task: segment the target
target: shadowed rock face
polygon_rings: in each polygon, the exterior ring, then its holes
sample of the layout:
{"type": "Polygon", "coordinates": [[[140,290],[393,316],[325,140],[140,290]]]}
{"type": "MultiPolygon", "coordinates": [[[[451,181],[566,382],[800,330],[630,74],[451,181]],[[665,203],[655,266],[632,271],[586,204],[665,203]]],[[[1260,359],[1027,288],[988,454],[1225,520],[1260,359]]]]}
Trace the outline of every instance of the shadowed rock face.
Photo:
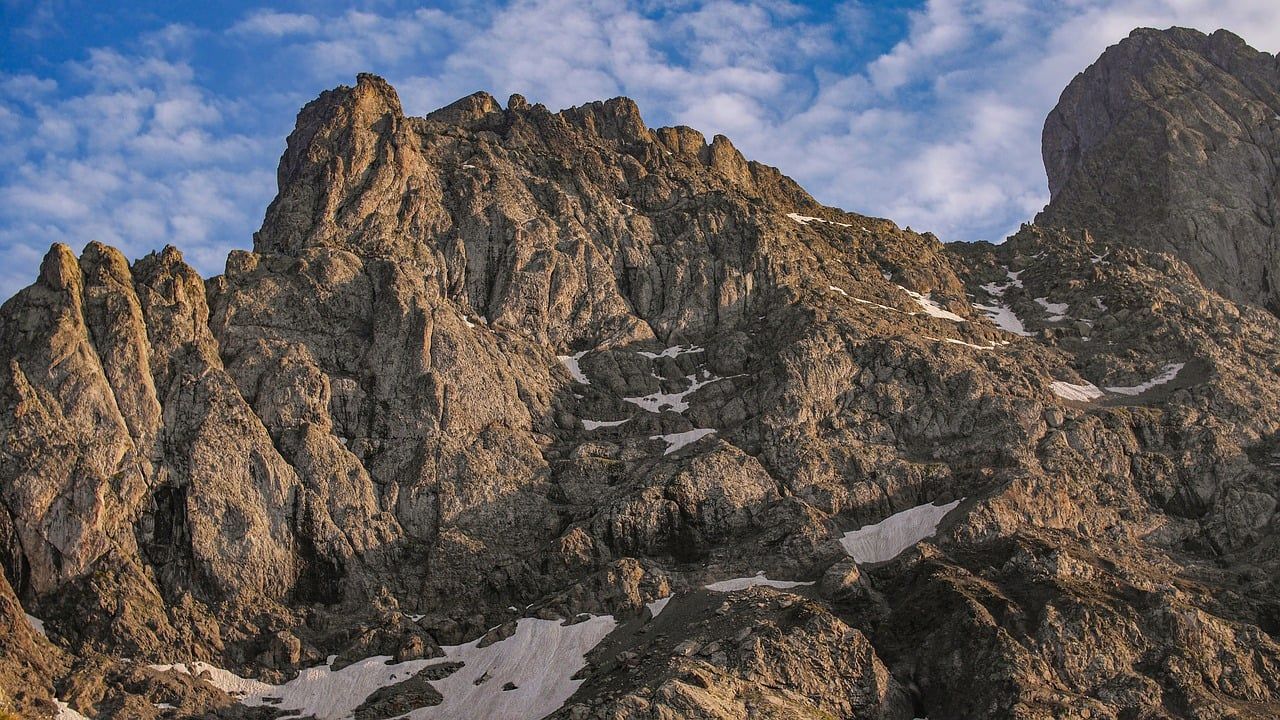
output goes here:
{"type": "Polygon", "coordinates": [[[1280,230],[1277,226],[1277,197],[1280,192],[1280,63],[1275,56],[1249,48],[1240,38],[1222,29],[1209,36],[1194,30],[1175,28],[1164,31],[1141,29],[1108,50],[1069,85],[1045,123],[1042,148],[1052,200],[1036,221],[1042,224],[1090,229],[1106,238],[1177,254],[1190,264],[1208,286],[1237,301],[1255,302],[1280,313],[1280,230]]]}
{"type": "MultiPolygon", "coordinates": [[[[0,554],[20,607],[0,591],[0,621],[41,616],[58,651],[32,637],[14,651],[51,661],[46,690],[14,696],[18,664],[0,658],[0,683],[23,709],[47,710],[54,694],[93,717],[156,718],[166,703],[181,717],[246,717],[249,712],[207,681],[146,664],[203,660],[277,684],[332,655],[334,672],[376,654],[403,661],[442,656],[441,645],[501,642],[519,617],[614,613],[621,625],[590,655],[577,692],[557,717],[983,717],[1142,716],[1149,708],[1193,718],[1230,706],[1242,717],[1266,717],[1280,707],[1275,503],[1280,459],[1280,320],[1210,291],[1181,258],[1084,232],[1027,226],[1003,245],[947,245],[889,222],[819,205],[787,177],[687,128],[647,128],[633,102],[621,98],[553,113],[516,95],[504,107],[480,92],[422,118],[405,117],[392,87],[367,74],[305,106],[279,166],[279,191],[249,252],[232,252],[223,275],[201,280],[173,247],[131,263],[109,247],[51,248],[38,281],[0,308],[0,554]],[[954,503],[934,534],[884,563],[857,565],[840,546],[844,533],[926,503],[954,503]],[[784,584],[720,595],[703,586],[762,572],[784,584]],[[648,622],[645,605],[674,594],[658,620],[648,622]]],[[[457,669],[444,666],[371,692],[360,716],[401,713],[442,700],[428,683],[457,669]]],[[[495,693],[520,687],[495,677],[495,693]]]]}

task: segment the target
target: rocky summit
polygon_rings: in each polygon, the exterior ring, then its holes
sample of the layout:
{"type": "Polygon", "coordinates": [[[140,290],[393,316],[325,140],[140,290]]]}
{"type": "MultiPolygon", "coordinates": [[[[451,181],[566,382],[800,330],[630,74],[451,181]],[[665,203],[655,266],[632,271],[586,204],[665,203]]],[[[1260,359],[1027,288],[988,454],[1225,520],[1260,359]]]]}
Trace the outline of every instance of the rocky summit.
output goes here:
{"type": "Polygon", "coordinates": [[[302,109],[278,169],[279,190],[249,251],[230,254],[223,275],[202,279],[173,247],[132,262],[110,246],[51,247],[35,282],[0,308],[0,705],[23,718],[608,719],[861,718],[1272,718],[1280,716],[1280,333],[1276,224],[1277,61],[1227,33],[1137,30],[1071,83],[1046,124],[1043,144],[1053,202],[1004,244],[948,244],[883,220],[822,206],[779,170],[745,159],[729,140],[682,127],[651,129],[624,97],[560,111],[478,92],[424,117],[406,117],[394,89],[374,75],[326,92],[302,109]]]}

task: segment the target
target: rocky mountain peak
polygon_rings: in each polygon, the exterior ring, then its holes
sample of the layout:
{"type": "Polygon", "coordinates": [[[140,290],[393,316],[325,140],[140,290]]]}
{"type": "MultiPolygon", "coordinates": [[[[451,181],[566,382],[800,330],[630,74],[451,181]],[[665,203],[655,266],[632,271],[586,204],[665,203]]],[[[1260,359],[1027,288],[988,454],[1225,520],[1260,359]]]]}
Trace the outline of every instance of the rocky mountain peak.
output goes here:
{"type": "MultiPolygon", "coordinates": [[[[1205,288],[1189,255],[1145,247],[1105,225],[1025,226],[1004,244],[947,244],[884,220],[821,205],[778,170],[744,158],[728,139],[684,127],[648,128],[633,102],[620,97],[560,111],[476,92],[422,118],[405,116],[393,88],[365,74],[354,85],[325,92],[301,111],[280,164],[280,187],[250,250],[230,253],[224,274],[203,280],[171,246],[131,263],[109,246],[51,247],[36,283],[0,307],[0,709],[52,717],[56,700],[94,720],[477,717],[637,720],[644,718],[943,718],[1180,717],[1275,717],[1280,711],[1280,383],[1280,318],[1205,288]]],[[[1092,177],[1077,167],[1054,193],[1058,220],[1074,222],[1066,204],[1092,177]]],[[[1114,140],[1082,131],[1081,169],[1114,140]]],[[[1146,105],[1133,80],[1118,87],[1146,105]]],[[[1061,110],[1063,128],[1087,118],[1061,110]]]]}
{"type": "Polygon", "coordinates": [[[1166,30],[1140,29],[1110,49],[1070,83],[1044,125],[1042,148],[1052,199],[1036,221],[1041,224],[1089,228],[1105,238],[1175,253],[1191,264],[1209,286],[1235,299],[1252,301],[1280,312],[1280,231],[1277,227],[1276,199],[1280,184],[1276,169],[1280,154],[1280,64],[1275,56],[1249,47],[1241,38],[1222,29],[1209,35],[1191,29],[1173,28],[1166,30]]]}

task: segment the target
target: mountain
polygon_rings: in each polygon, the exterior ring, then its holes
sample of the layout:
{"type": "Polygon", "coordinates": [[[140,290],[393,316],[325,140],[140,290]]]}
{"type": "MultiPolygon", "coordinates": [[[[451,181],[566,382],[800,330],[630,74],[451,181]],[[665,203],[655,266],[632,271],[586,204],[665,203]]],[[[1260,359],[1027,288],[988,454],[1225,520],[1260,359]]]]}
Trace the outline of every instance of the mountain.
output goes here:
{"type": "Polygon", "coordinates": [[[1166,31],[1138,29],[1073,80],[1046,121],[1043,136],[1043,153],[1052,200],[1036,222],[1089,229],[1103,237],[1175,254],[1191,264],[1206,285],[1232,299],[1261,304],[1280,314],[1280,230],[1276,200],[1280,192],[1280,59],[1249,47],[1237,36],[1222,29],[1209,36],[1195,30],[1176,28],[1166,31]]]}
{"type": "Polygon", "coordinates": [[[112,247],[50,248],[36,283],[0,307],[0,561],[0,619],[11,632],[0,666],[0,707],[60,718],[276,717],[841,718],[1273,717],[1280,709],[1280,546],[1275,509],[1280,483],[1280,319],[1259,306],[1207,286],[1196,258],[1083,224],[1030,224],[1003,244],[946,244],[879,219],[822,206],[786,176],[688,128],[649,128],[624,97],[560,111],[477,93],[421,118],[407,117],[389,84],[365,74],[303,107],[279,167],[279,189],[249,252],[232,252],[223,275],[203,280],[173,247],[131,263],[112,247]]]}

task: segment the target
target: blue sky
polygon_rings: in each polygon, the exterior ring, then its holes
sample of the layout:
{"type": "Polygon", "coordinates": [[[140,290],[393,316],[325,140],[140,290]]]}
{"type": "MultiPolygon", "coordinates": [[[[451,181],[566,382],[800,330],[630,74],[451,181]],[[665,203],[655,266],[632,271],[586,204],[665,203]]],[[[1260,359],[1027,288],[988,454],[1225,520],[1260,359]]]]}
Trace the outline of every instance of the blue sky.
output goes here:
{"type": "Polygon", "coordinates": [[[1280,51],[1280,4],[1272,0],[852,0],[836,3],[753,0],[518,1],[415,4],[378,0],[355,5],[324,2],[0,2],[0,299],[30,282],[48,245],[58,240],[78,249],[95,238],[120,247],[132,258],[174,243],[205,276],[221,272],[228,249],[248,247],[275,189],[274,170],[297,109],[321,91],[372,70],[395,84],[409,113],[421,114],[481,88],[503,99],[513,91],[554,108],[625,94],[635,98],[650,126],[678,123],[729,136],[748,156],[778,166],[826,203],[935,232],[944,240],[1000,240],[1048,200],[1038,147],[1042,120],[1069,79],[1135,26],[1227,27],[1264,51],[1280,51]]]}

